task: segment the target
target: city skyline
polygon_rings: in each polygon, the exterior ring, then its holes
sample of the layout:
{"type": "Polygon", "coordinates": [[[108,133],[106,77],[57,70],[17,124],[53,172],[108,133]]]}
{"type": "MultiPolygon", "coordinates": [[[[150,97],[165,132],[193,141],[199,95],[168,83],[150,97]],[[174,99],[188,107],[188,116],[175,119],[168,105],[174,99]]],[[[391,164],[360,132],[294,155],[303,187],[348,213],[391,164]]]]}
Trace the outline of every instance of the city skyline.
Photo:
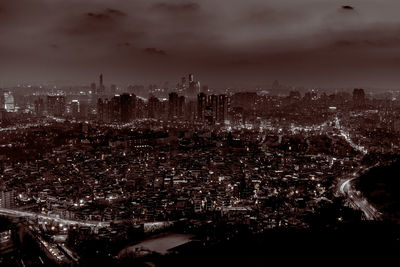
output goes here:
{"type": "Polygon", "coordinates": [[[374,1],[370,0],[339,1],[335,0],[218,0],[0,0],[0,266],[269,266],[273,262],[301,265],[350,264],[360,266],[375,259],[383,266],[386,260],[397,259],[400,246],[400,43],[400,2],[393,0],[374,1]]]}
{"type": "Polygon", "coordinates": [[[64,84],[88,83],[88,77],[94,77],[100,73],[106,73],[110,81],[125,83],[137,82],[146,84],[155,81],[167,81],[184,73],[196,73],[211,86],[218,88],[231,87],[262,86],[276,79],[284,83],[296,86],[334,88],[351,87],[364,87],[397,89],[400,79],[397,74],[399,46],[396,9],[399,3],[389,0],[377,6],[374,2],[356,1],[349,2],[337,1],[321,1],[317,3],[307,0],[292,3],[288,1],[255,1],[204,1],[200,2],[184,1],[84,1],[35,1],[21,0],[17,2],[5,1],[0,2],[1,43],[0,83],[4,86],[12,86],[21,83],[45,83],[51,81],[64,84]]]}

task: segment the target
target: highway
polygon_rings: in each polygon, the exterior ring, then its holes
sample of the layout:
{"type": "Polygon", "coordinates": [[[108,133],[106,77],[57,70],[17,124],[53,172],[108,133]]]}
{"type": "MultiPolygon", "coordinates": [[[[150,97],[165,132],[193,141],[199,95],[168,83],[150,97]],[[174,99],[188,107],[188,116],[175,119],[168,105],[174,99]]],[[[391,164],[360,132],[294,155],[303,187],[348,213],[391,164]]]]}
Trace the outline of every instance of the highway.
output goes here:
{"type": "Polygon", "coordinates": [[[362,211],[366,220],[377,220],[381,217],[380,216],[379,212],[370,204],[369,204],[367,200],[363,198],[360,192],[355,189],[352,183],[352,182],[355,178],[354,176],[353,178],[349,178],[345,179],[342,180],[339,186],[339,193],[342,195],[347,197],[348,201],[352,207],[362,211]]]}
{"type": "Polygon", "coordinates": [[[364,147],[356,144],[351,140],[350,133],[345,131],[340,125],[340,121],[338,117],[336,117],[335,120],[335,125],[336,129],[340,132],[340,134],[352,148],[359,152],[360,152],[364,155],[368,154],[368,150],[364,147]]]}
{"type": "MultiPolygon", "coordinates": [[[[379,212],[364,198],[363,198],[361,193],[354,188],[352,181],[356,179],[360,175],[356,170],[353,174],[353,177],[343,179],[339,181],[339,194],[346,196],[350,206],[363,212],[364,216],[366,220],[379,220],[380,216],[379,212]]],[[[345,131],[340,125],[340,121],[337,116],[335,119],[335,126],[339,131],[341,136],[345,139],[347,143],[357,151],[364,155],[368,154],[368,150],[364,147],[360,145],[355,144],[351,139],[349,132],[345,131]]],[[[365,172],[372,168],[371,167],[364,171],[365,172]]]]}
{"type": "Polygon", "coordinates": [[[21,211],[12,209],[0,208],[0,215],[16,217],[29,218],[34,219],[49,220],[60,224],[67,225],[74,225],[90,227],[96,227],[101,228],[110,226],[110,222],[90,221],[80,221],[64,219],[38,213],[31,212],[27,211],[21,211]]]}

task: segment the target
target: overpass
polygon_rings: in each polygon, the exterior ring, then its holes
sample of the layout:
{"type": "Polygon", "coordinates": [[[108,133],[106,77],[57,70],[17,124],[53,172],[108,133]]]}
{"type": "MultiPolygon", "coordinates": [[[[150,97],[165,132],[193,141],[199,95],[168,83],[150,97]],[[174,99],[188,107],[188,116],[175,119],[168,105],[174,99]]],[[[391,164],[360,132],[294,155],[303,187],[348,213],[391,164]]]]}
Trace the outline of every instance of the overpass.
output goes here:
{"type": "Polygon", "coordinates": [[[60,224],[67,225],[83,226],[90,227],[94,227],[101,228],[108,227],[110,226],[110,222],[93,221],[86,221],[74,220],[58,218],[53,216],[27,211],[13,210],[15,209],[0,208],[0,215],[7,216],[25,218],[34,219],[49,220],[60,224]]]}

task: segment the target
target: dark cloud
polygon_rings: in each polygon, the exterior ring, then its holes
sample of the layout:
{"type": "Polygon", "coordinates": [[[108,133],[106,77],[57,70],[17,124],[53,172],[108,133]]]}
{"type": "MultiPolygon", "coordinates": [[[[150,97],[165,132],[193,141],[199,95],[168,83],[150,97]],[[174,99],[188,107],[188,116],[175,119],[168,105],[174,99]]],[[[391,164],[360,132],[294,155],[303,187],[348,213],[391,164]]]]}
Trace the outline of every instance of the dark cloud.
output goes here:
{"type": "Polygon", "coordinates": [[[107,8],[101,12],[97,13],[89,12],[88,11],[87,16],[97,19],[101,20],[102,19],[109,19],[126,16],[127,15],[123,12],[119,10],[110,8],[107,8]]]}
{"type": "Polygon", "coordinates": [[[160,2],[153,5],[152,4],[152,9],[155,10],[165,11],[170,12],[176,13],[177,12],[191,12],[196,11],[200,9],[200,5],[196,3],[192,2],[184,3],[172,3],[160,2]]]}
{"type": "Polygon", "coordinates": [[[113,19],[126,16],[126,14],[121,11],[115,9],[107,8],[104,11],[96,13],[90,12],[87,13],[87,16],[97,19],[113,19]]]}
{"type": "Polygon", "coordinates": [[[354,10],[354,7],[348,5],[344,5],[343,4],[342,9],[347,10],[354,10]]]}
{"type": "Polygon", "coordinates": [[[107,7],[106,12],[109,14],[113,16],[126,16],[126,13],[123,12],[119,10],[110,8],[108,8],[107,7]]]}
{"type": "Polygon", "coordinates": [[[65,25],[61,25],[63,26],[67,25],[65,29],[67,34],[75,35],[88,34],[105,33],[113,31],[119,32],[122,21],[126,15],[122,12],[118,10],[114,9],[107,8],[101,12],[88,12],[77,17],[79,18],[71,17],[65,21],[65,25]]]}
{"type": "Polygon", "coordinates": [[[163,56],[168,54],[163,50],[158,49],[154,48],[145,48],[144,51],[146,54],[153,55],[161,55],[163,56]]]}

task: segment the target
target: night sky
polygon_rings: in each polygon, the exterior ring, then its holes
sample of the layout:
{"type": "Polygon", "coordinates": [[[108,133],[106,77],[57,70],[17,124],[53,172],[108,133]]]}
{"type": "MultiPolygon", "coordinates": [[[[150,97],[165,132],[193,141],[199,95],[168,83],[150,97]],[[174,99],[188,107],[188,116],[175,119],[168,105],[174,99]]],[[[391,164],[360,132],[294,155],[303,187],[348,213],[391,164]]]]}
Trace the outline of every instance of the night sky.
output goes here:
{"type": "Polygon", "coordinates": [[[106,83],[128,84],[170,81],[170,85],[175,85],[182,75],[193,72],[202,83],[212,87],[269,85],[276,79],[286,84],[310,87],[367,87],[400,88],[400,2],[396,0],[367,1],[305,0],[205,0],[201,1],[111,0],[0,0],[0,85],[6,86],[24,82],[37,83],[55,81],[62,83],[89,83],[97,80],[98,74],[102,71],[106,83]]]}

